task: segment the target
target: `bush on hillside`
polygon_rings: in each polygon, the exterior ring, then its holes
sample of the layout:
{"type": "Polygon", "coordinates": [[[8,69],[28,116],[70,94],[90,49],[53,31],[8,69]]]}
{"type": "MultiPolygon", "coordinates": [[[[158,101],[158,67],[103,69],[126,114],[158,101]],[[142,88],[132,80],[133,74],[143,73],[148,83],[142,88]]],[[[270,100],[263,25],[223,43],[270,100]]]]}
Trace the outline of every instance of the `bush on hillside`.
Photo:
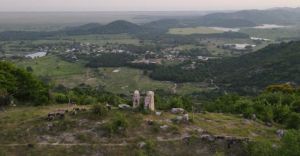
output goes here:
{"type": "Polygon", "coordinates": [[[101,104],[96,104],[92,106],[92,112],[97,115],[103,117],[107,115],[108,114],[108,110],[107,107],[101,104]]]}

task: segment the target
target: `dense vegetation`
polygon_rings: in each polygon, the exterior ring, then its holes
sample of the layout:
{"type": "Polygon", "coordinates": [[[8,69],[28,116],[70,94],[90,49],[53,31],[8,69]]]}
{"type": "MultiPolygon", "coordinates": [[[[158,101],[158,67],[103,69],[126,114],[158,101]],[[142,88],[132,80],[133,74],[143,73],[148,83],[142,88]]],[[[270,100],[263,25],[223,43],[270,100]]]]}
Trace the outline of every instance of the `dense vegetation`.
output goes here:
{"type": "Polygon", "coordinates": [[[278,145],[275,146],[272,141],[259,141],[250,143],[246,148],[246,155],[251,156],[298,156],[300,152],[299,150],[300,148],[300,131],[298,130],[288,130],[283,137],[278,145]]]}
{"type": "Polygon", "coordinates": [[[10,103],[13,99],[24,102],[32,102],[38,105],[41,105],[46,103],[49,99],[48,91],[48,87],[30,73],[24,70],[17,68],[13,65],[7,62],[0,62],[0,104],[2,105],[6,105],[10,103]]]}
{"type": "Polygon", "coordinates": [[[83,84],[71,89],[65,87],[61,85],[58,86],[53,88],[52,92],[53,92],[52,98],[55,103],[62,103],[62,104],[71,102],[72,103],[80,104],[84,105],[91,104],[95,104],[100,103],[105,104],[105,103],[116,106],[119,104],[124,103],[128,103],[129,101],[123,96],[111,93],[104,90],[103,87],[99,86],[95,88],[92,87],[87,85],[83,84]]]}
{"type": "Polygon", "coordinates": [[[206,110],[216,112],[221,112],[237,114],[243,114],[244,117],[249,118],[257,118],[263,121],[272,123],[273,122],[279,123],[285,125],[289,129],[300,129],[300,90],[292,86],[287,84],[281,85],[273,85],[268,87],[265,92],[256,97],[243,97],[236,95],[226,95],[217,99],[212,103],[206,105],[206,110]]]}
{"type": "Polygon", "coordinates": [[[89,61],[87,65],[89,67],[97,68],[98,67],[119,67],[127,65],[130,61],[133,61],[135,57],[131,55],[123,53],[105,53],[107,54],[103,54],[100,56],[94,57],[89,59],[89,61]]]}
{"type": "Polygon", "coordinates": [[[259,95],[255,97],[243,97],[235,94],[231,94],[223,96],[218,98],[214,101],[204,105],[205,110],[212,112],[218,112],[236,114],[241,114],[247,119],[263,121],[269,125],[276,124],[282,125],[286,129],[280,141],[276,142],[269,140],[259,140],[251,142],[245,146],[245,154],[249,156],[295,156],[299,155],[300,139],[299,131],[300,127],[300,88],[295,87],[289,84],[282,84],[278,85],[271,85],[266,88],[264,92],[259,95]]]}

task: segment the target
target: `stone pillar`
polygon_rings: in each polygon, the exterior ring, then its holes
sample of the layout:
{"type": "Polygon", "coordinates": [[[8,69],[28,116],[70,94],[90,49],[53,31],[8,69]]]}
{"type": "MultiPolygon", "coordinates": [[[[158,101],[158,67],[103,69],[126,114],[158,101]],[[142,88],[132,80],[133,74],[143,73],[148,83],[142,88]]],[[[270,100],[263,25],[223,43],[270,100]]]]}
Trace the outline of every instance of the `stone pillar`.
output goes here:
{"type": "Polygon", "coordinates": [[[135,108],[139,107],[140,103],[140,94],[138,90],[135,90],[133,96],[133,108],[135,108]]]}
{"type": "Polygon", "coordinates": [[[147,109],[152,110],[150,111],[155,111],[154,95],[154,92],[152,91],[148,91],[146,96],[145,99],[145,103],[144,108],[147,109]]]}

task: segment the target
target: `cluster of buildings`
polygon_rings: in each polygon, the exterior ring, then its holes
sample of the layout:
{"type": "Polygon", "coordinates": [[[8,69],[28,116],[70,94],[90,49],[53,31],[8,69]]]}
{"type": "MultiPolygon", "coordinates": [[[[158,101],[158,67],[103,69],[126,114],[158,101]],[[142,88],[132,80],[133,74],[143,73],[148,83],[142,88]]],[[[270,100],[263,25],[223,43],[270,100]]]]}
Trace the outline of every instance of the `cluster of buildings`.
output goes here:
{"type": "Polygon", "coordinates": [[[256,47],[256,45],[244,43],[245,44],[224,44],[223,47],[224,49],[239,50],[251,50],[256,47]]]}

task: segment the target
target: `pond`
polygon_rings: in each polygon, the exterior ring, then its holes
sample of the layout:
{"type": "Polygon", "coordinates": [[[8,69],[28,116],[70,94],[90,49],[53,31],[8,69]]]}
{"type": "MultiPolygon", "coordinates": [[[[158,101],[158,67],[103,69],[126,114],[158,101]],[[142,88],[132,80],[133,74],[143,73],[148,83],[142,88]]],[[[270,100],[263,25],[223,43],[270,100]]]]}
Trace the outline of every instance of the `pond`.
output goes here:
{"type": "Polygon", "coordinates": [[[240,30],[240,28],[232,28],[218,27],[210,27],[208,28],[212,28],[212,29],[226,32],[239,32],[240,30]]]}
{"type": "Polygon", "coordinates": [[[252,28],[259,29],[267,29],[282,28],[287,28],[292,26],[277,25],[273,24],[265,24],[258,26],[252,28]]]}

